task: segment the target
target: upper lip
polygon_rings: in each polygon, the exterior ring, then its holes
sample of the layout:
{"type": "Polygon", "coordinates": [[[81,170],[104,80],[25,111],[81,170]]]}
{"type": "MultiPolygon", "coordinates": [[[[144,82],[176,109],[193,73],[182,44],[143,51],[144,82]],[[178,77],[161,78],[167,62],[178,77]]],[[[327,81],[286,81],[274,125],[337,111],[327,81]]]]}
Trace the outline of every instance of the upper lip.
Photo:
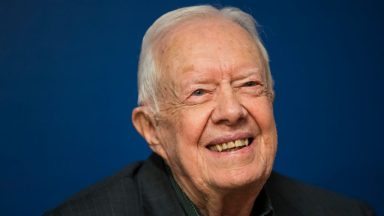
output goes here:
{"type": "Polygon", "coordinates": [[[213,139],[205,146],[207,147],[213,145],[221,144],[224,143],[241,139],[246,139],[254,137],[252,136],[254,135],[248,132],[240,132],[238,133],[234,133],[226,135],[221,136],[213,139]]]}

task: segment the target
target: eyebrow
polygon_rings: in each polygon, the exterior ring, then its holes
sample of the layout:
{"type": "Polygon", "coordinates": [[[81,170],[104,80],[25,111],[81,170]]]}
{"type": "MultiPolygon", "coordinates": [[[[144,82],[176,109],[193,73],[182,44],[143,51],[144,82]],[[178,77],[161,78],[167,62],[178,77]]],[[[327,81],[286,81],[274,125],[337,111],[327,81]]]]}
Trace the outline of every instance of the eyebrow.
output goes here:
{"type": "Polygon", "coordinates": [[[194,76],[191,78],[190,78],[185,82],[182,81],[183,84],[196,84],[194,83],[205,84],[209,83],[213,80],[212,78],[208,78],[205,76],[201,76],[205,74],[205,72],[200,70],[196,70],[194,66],[193,65],[189,65],[191,66],[188,66],[182,70],[182,73],[186,74],[187,76],[190,74],[198,74],[198,76],[194,76]]]}
{"type": "MultiPolygon", "coordinates": [[[[183,70],[183,73],[188,74],[198,73],[198,76],[194,76],[191,78],[185,81],[181,81],[181,83],[186,85],[197,84],[208,84],[212,83],[213,80],[214,82],[215,77],[210,77],[200,76],[204,74],[204,71],[195,70],[193,66],[190,66],[183,70]]],[[[256,74],[259,79],[263,79],[263,75],[262,72],[259,67],[248,67],[250,68],[241,69],[237,69],[242,72],[233,76],[231,76],[232,82],[238,80],[244,79],[256,74]]]]}
{"type": "Polygon", "coordinates": [[[254,75],[258,75],[256,76],[261,79],[263,78],[262,69],[261,71],[259,67],[252,67],[254,68],[249,68],[242,70],[244,71],[232,77],[233,81],[244,79],[254,75]]]}

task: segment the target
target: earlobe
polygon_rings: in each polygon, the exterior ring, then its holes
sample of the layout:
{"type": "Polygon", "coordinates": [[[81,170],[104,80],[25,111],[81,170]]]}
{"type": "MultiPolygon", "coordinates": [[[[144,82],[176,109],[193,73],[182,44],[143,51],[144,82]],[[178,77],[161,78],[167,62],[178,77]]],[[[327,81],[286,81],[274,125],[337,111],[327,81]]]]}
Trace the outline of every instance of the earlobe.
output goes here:
{"type": "Polygon", "coordinates": [[[135,108],[132,112],[132,122],[134,126],[140,135],[145,139],[149,146],[152,150],[153,151],[158,154],[164,158],[165,157],[165,153],[162,145],[159,139],[154,117],[148,109],[149,108],[144,106],[140,106],[135,108]]]}

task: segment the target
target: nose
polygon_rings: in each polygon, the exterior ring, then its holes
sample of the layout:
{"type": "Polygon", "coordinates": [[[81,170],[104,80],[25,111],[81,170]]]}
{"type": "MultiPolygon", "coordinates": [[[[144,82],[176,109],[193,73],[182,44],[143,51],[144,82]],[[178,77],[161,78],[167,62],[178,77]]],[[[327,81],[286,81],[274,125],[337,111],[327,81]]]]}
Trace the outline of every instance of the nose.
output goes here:
{"type": "Polygon", "coordinates": [[[211,117],[213,122],[217,124],[224,124],[229,126],[238,124],[239,123],[245,120],[247,113],[247,111],[240,102],[236,94],[233,90],[232,87],[226,87],[228,88],[222,90],[216,97],[216,106],[212,113],[211,117]]]}

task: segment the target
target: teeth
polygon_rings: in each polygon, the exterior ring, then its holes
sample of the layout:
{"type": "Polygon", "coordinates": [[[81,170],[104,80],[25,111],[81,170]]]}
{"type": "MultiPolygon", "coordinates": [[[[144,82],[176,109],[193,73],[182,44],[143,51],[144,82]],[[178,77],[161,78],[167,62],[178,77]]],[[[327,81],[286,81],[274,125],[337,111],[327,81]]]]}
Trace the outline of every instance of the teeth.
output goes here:
{"type": "Polygon", "coordinates": [[[221,145],[216,145],[216,149],[220,151],[218,152],[221,152],[223,148],[222,149],[221,145]]]}
{"type": "Polygon", "coordinates": [[[249,142],[248,139],[240,139],[238,140],[232,141],[225,143],[214,145],[209,147],[210,150],[221,152],[226,150],[235,148],[239,147],[248,146],[249,142]]]}
{"type": "Polygon", "coordinates": [[[238,147],[240,147],[242,145],[242,141],[238,140],[235,141],[235,146],[238,147]]]}

